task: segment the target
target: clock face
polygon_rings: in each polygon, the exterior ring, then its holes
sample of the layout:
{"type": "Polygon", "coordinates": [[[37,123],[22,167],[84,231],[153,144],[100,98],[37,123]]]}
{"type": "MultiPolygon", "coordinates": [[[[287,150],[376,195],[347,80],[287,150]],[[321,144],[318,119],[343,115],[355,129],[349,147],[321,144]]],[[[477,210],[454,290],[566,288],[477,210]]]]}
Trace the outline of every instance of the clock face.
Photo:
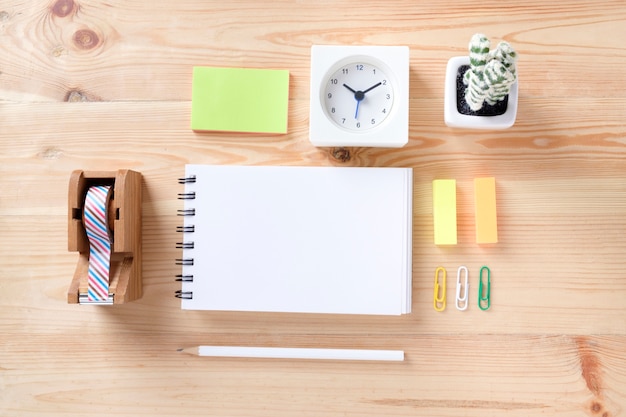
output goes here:
{"type": "Polygon", "coordinates": [[[394,101],[393,81],[380,64],[376,64],[366,60],[355,60],[344,64],[334,71],[330,73],[322,87],[322,103],[327,117],[340,127],[355,132],[365,132],[378,126],[390,115],[394,101]]]}

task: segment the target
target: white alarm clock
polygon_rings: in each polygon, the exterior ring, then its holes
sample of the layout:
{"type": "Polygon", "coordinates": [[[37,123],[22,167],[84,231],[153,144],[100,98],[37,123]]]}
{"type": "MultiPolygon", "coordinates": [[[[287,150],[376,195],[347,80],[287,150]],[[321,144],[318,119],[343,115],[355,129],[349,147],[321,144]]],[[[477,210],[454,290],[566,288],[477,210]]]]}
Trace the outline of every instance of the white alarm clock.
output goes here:
{"type": "Polygon", "coordinates": [[[400,147],[408,143],[409,48],[404,46],[327,46],[313,45],[311,51],[310,122],[309,134],[311,143],[316,146],[358,146],[381,147],[400,147]]]}

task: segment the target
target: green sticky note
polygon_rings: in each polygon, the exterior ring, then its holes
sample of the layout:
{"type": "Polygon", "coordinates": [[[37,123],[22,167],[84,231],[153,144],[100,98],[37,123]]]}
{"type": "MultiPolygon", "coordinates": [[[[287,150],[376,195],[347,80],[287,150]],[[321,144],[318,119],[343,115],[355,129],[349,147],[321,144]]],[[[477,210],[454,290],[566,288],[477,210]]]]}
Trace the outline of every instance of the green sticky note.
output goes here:
{"type": "Polygon", "coordinates": [[[289,72],[285,70],[207,67],[193,67],[193,73],[191,126],[193,130],[202,131],[227,131],[265,133],[287,133],[287,127],[289,84],[289,72]]]}

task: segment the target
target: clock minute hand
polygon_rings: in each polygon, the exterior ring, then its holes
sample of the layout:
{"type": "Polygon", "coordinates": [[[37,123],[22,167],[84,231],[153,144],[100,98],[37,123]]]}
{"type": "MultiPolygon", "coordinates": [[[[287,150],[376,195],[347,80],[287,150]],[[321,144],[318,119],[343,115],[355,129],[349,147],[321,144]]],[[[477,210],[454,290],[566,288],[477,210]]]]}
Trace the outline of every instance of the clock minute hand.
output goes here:
{"type": "Polygon", "coordinates": [[[363,91],[364,94],[368,92],[381,85],[382,85],[382,82],[378,82],[378,83],[374,85],[367,89],[368,90],[363,91]]]}

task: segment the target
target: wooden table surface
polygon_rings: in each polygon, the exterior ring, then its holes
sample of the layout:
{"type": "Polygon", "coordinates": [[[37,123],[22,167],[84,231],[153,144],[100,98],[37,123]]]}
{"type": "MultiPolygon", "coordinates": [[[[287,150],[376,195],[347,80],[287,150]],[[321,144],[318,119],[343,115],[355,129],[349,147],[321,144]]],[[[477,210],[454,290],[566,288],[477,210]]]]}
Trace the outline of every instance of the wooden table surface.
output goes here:
{"type": "Polygon", "coordinates": [[[626,414],[626,154],[626,4],[622,1],[384,1],[122,1],[70,0],[32,1],[2,0],[0,14],[0,416],[486,416],[617,416],[626,414]],[[176,197],[185,163],[265,165],[414,167],[413,313],[399,317],[381,317],[182,311],[174,293],[181,285],[174,282],[179,201],[176,197]],[[410,143],[401,149],[320,149],[308,142],[310,48],[312,44],[406,45],[410,47],[410,143]],[[117,170],[123,167],[143,173],[143,298],[133,303],[111,307],[68,305],[65,297],[79,256],[67,250],[67,195],[72,170],[117,170]],[[196,134],[190,130],[191,71],[194,65],[289,69],[290,73],[289,126],[287,135],[196,134]],[[508,41],[519,51],[519,111],[515,126],[505,131],[474,131],[447,128],[443,121],[443,78],[448,58],[465,54],[470,36],[477,32],[508,41]],[[400,363],[198,358],[177,352],[178,348],[205,344],[403,349],[407,359],[400,363]],[[436,177],[457,179],[459,245],[439,248],[433,244],[431,183],[436,177]],[[474,243],[473,178],[493,175],[497,182],[500,242],[487,247],[474,243]],[[469,267],[472,295],[469,311],[457,312],[452,303],[457,266],[469,267]],[[448,308],[440,314],[432,306],[434,269],[440,265],[449,269],[448,308]],[[476,307],[478,268],[487,264],[492,270],[492,308],[485,313],[476,307]]]}

